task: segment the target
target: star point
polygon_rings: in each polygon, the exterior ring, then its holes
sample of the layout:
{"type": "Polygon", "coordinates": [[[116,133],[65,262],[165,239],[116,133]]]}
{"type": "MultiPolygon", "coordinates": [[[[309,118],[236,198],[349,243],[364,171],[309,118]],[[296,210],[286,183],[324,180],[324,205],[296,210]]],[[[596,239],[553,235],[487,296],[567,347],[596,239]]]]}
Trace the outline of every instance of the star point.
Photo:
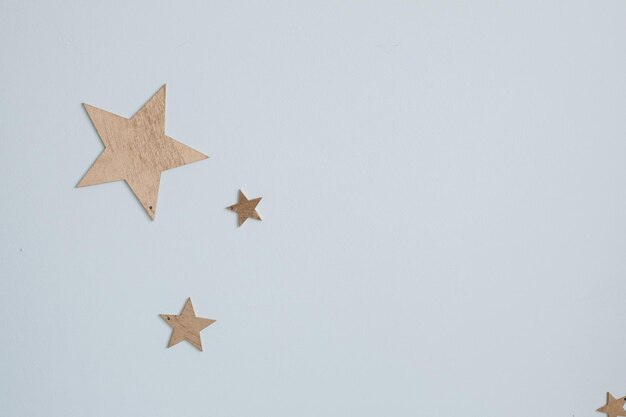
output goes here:
{"type": "Polygon", "coordinates": [[[83,106],[93,124],[105,147],[97,159],[76,186],[81,187],[123,180],[127,183],[152,220],[155,216],[161,172],[208,158],[207,156],[179,142],[165,134],[165,108],[166,86],[164,85],[129,119],[84,103],[83,106]]]}

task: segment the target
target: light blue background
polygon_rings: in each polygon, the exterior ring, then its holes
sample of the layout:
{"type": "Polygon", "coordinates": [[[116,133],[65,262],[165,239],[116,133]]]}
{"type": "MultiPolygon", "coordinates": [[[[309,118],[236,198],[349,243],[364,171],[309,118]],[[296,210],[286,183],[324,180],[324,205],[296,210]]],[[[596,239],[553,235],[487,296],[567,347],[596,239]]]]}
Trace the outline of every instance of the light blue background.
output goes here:
{"type": "Polygon", "coordinates": [[[411,417],[415,416],[536,417],[594,416],[607,391],[626,396],[626,2],[620,1],[180,1],[45,1],[0,0],[0,318],[0,415],[8,417],[127,416],[411,417]],[[131,116],[163,83],[167,83],[167,134],[209,155],[210,159],[163,174],[156,222],[151,222],[124,182],[74,189],[103,147],[80,103],[86,102],[125,116],[131,116]],[[203,354],[186,343],[165,350],[170,331],[158,313],[178,313],[190,295],[198,315],[218,320],[202,333],[203,354]],[[236,201],[238,188],[263,199],[258,208],[263,220],[236,228],[235,215],[223,209],[236,201]]]}

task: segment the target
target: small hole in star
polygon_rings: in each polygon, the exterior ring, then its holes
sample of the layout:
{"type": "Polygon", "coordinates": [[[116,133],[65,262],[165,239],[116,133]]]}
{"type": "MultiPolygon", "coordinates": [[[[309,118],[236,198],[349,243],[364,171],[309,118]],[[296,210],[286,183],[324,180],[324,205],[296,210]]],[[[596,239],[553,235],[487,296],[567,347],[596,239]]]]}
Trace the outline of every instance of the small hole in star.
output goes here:
{"type": "Polygon", "coordinates": [[[170,319],[168,316],[167,320],[169,321],[170,319]]]}
{"type": "Polygon", "coordinates": [[[154,208],[151,206],[149,206],[149,209],[151,210],[154,208]]]}

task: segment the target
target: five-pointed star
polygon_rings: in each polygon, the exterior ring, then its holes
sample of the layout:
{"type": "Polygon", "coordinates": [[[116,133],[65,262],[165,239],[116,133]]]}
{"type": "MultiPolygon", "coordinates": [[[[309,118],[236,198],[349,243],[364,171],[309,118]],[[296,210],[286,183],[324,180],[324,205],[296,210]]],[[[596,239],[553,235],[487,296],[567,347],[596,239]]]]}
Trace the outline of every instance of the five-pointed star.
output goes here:
{"type": "Polygon", "coordinates": [[[190,297],[188,298],[184,307],[180,315],[169,315],[161,314],[160,316],[166,323],[172,327],[172,333],[168,344],[168,348],[177,344],[185,339],[202,352],[202,347],[200,335],[200,331],[212,324],[216,320],[196,317],[190,297]]]}
{"type": "Polygon", "coordinates": [[[241,226],[248,218],[252,218],[258,220],[262,220],[258,214],[255,209],[261,199],[261,197],[250,200],[249,201],[240,189],[239,191],[238,203],[234,205],[227,207],[227,209],[236,212],[238,215],[238,226],[241,226]]]}
{"type": "Polygon", "coordinates": [[[165,85],[163,85],[134,116],[128,119],[86,104],[83,104],[105,147],[103,151],[86,174],[77,185],[79,187],[124,180],[129,186],[153,220],[155,215],[161,172],[170,169],[207,158],[207,156],[165,135],[165,85]]]}
{"type": "Polygon", "coordinates": [[[624,406],[626,397],[617,398],[617,399],[607,392],[607,401],[606,405],[596,410],[598,412],[606,413],[608,417],[626,416],[626,410],[624,410],[624,406]]]}

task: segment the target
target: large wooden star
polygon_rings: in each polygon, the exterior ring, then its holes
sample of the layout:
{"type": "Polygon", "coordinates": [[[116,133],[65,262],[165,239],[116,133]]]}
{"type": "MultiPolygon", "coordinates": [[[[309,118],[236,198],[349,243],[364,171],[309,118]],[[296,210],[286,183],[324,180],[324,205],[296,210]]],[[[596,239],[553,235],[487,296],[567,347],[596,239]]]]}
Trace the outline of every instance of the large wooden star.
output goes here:
{"type": "Polygon", "coordinates": [[[250,200],[248,200],[241,190],[239,190],[238,203],[234,205],[227,207],[227,209],[236,212],[238,215],[238,226],[241,226],[248,218],[252,218],[258,220],[262,220],[256,211],[256,206],[260,203],[261,198],[257,198],[250,200]]]}
{"type": "Polygon", "coordinates": [[[605,413],[608,417],[626,416],[626,410],[624,409],[624,405],[626,401],[626,397],[617,398],[617,399],[607,392],[607,400],[606,405],[598,409],[597,408],[597,412],[605,413]]]}
{"type": "Polygon", "coordinates": [[[161,172],[167,170],[207,158],[207,156],[165,135],[165,96],[166,88],[164,84],[138,112],[128,119],[84,103],[84,106],[105,147],[103,151],[77,186],[80,187],[124,180],[129,186],[151,218],[155,218],[161,172]]]}
{"type": "Polygon", "coordinates": [[[212,324],[216,320],[196,317],[191,300],[192,299],[188,298],[180,315],[169,315],[161,314],[160,316],[172,329],[172,333],[167,348],[173,346],[185,340],[189,342],[202,352],[202,345],[200,335],[200,331],[212,324]]]}

